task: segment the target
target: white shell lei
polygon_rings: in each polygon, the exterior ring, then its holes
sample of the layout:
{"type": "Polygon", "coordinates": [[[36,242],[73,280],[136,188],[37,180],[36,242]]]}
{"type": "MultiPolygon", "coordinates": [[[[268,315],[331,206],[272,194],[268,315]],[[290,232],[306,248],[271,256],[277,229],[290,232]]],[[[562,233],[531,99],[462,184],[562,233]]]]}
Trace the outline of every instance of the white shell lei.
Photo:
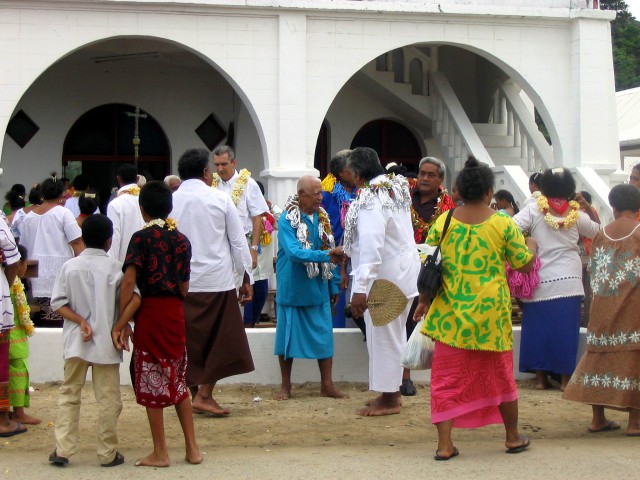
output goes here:
{"type": "Polygon", "coordinates": [[[357,226],[357,219],[360,208],[370,209],[373,208],[375,197],[379,198],[383,208],[401,211],[409,211],[411,204],[411,198],[408,181],[404,176],[385,175],[386,179],[373,185],[366,185],[358,190],[357,197],[352,201],[346,216],[345,221],[343,240],[343,247],[345,254],[350,255],[353,241],[357,226]]]}
{"type": "MultiPolygon", "coordinates": [[[[309,233],[306,223],[301,220],[301,213],[298,202],[298,195],[291,195],[288,199],[284,208],[286,215],[285,217],[296,231],[296,237],[303,249],[310,250],[311,246],[308,237],[309,233]]],[[[327,231],[325,229],[326,222],[322,221],[329,218],[327,212],[320,206],[318,211],[319,219],[318,226],[320,239],[324,242],[326,240],[331,250],[335,247],[335,242],[331,230],[327,231]]],[[[308,278],[314,278],[321,272],[317,262],[305,262],[308,278]]],[[[332,270],[336,266],[331,263],[321,263],[322,273],[322,279],[328,280],[334,277],[332,270]]]]}

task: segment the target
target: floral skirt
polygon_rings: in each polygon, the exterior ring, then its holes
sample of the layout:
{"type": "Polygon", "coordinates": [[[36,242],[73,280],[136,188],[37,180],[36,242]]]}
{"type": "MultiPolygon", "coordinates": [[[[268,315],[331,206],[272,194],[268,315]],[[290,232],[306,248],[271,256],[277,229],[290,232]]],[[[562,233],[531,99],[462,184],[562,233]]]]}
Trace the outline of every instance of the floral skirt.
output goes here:
{"type": "Polygon", "coordinates": [[[176,297],[169,296],[165,297],[143,297],[141,306],[136,316],[133,339],[134,347],[131,365],[133,385],[137,403],[150,408],[162,408],[178,404],[188,397],[188,391],[185,380],[187,361],[183,302],[176,297]]]}

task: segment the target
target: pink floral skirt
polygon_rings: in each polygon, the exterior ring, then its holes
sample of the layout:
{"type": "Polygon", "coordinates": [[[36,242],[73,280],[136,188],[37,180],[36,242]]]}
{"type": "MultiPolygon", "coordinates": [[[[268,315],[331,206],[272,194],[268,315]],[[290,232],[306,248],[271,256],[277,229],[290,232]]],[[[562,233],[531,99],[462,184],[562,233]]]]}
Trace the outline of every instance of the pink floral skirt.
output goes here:
{"type": "Polygon", "coordinates": [[[176,297],[168,296],[166,297],[143,297],[141,306],[136,316],[133,340],[134,347],[131,365],[133,384],[137,403],[149,408],[162,408],[178,404],[189,396],[185,380],[187,361],[183,301],[176,297]]]}
{"type": "Polygon", "coordinates": [[[517,389],[514,377],[512,351],[498,352],[468,350],[460,349],[435,341],[434,355],[431,376],[431,417],[433,425],[448,420],[453,420],[453,426],[459,428],[478,428],[486,425],[503,423],[498,407],[502,403],[517,400],[517,389]]]}

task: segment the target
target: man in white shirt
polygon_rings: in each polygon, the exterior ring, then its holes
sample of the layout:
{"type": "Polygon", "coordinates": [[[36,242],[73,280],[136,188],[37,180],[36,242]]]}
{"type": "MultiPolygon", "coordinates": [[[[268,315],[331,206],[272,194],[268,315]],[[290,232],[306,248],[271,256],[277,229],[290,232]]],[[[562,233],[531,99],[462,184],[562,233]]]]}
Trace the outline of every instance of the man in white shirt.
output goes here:
{"type": "Polygon", "coordinates": [[[213,174],[212,186],[230,195],[240,217],[244,233],[248,240],[251,250],[252,268],[256,268],[260,246],[260,237],[262,233],[263,225],[261,215],[268,212],[269,208],[256,181],[251,178],[251,173],[246,169],[242,169],[240,173],[236,170],[237,162],[233,149],[228,146],[219,146],[213,152],[214,165],[217,173],[213,174]]]}
{"type": "Polygon", "coordinates": [[[352,312],[354,317],[365,316],[367,346],[369,353],[369,376],[370,390],[382,393],[356,413],[365,416],[379,416],[399,413],[401,406],[400,386],[402,378],[401,356],[407,341],[405,327],[413,296],[417,296],[417,281],[420,265],[414,239],[410,212],[411,200],[407,179],[401,176],[387,177],[375,151],[364,146],[353,150],[349,156],[346,167],[359,191],[345,218],[345,229],[343,237],[344,252],[352,258],[352,312]],[[373,326],[367,306],[367,297],[375,279],[386,279],[397,285],[407,298],[407,304],[403,312],[388,324],[383,326],[373,326]]]}
{"type": "Polygon", "coordinates": [[[121,164],[117,170],[117,180],[120,187],[117,192],[117,196],[108,204],[107,211],[107,215],[113,224],[113,236],[111,249],[108,252],[111,257],[117,259],[121,264],[124,262],[130,240],[134,233],[140,230],[144,224],[139,206],[138,197],[140,190],[136,183],[138,178],[136,166],[129,164],[121,164]]]}
{"type": "Polygon", "coordinates": [[[187,236],[192,246],[190,289],[184,301],[188,362],[186,380],[194,395],[192,405],[195,413],[205,412],[220,415],[230,414],[229,410],[219,406],[211,394],[217,381],[223,378],[253,371],[254,367],[243,323],[239,305],[251,300],[252,296],[251,258],[240,219],[230,196],[211,187],[212,173],[209,164],[209,151],[202,149],[190,149],[183,154],[178,163],[178,171],[183,181],[180,187],[173,195],[173,210],[170,216],[176,220],[179,230],[187,236]],[[235,277],[243,279],[237,296],[235,277]]]}

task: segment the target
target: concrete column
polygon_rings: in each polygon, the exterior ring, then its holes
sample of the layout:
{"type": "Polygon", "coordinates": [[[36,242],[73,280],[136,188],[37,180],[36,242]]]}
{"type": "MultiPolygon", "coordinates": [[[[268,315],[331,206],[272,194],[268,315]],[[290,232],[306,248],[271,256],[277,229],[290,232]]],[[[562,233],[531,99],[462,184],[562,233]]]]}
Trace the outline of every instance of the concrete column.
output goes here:
{"type": "Polygon", "coordinates": [[[619,163],[619,148],[612,52],[609,22],[590,18],[577,18],[572,21],[570,34],[571,50],[572,89],[575,95],[573,104],[574,108],[574,133],[570,148],[565,148],[565,152],[573,152],[569,155],[565,154],[563,161],[565,167],[588,166],[602,172],[615,170],[619,163]]]}
{"type": "Polygon", "coordinates": [[[305,12],[285,12],[279,15],[279,42],[278,47],[279,59],[278,118],[278,129],[279,157],[271,159],[269,168],[260,174],[267,178],[271,200],[282,206],[289,195],[295,192],[295,185],[299,177],[305,174],[317,175],[317,171],[313,168],[313,153],[308,155],[306,141],[307,136],[306,79],[306,39],[307,33],[305,12]]]}

